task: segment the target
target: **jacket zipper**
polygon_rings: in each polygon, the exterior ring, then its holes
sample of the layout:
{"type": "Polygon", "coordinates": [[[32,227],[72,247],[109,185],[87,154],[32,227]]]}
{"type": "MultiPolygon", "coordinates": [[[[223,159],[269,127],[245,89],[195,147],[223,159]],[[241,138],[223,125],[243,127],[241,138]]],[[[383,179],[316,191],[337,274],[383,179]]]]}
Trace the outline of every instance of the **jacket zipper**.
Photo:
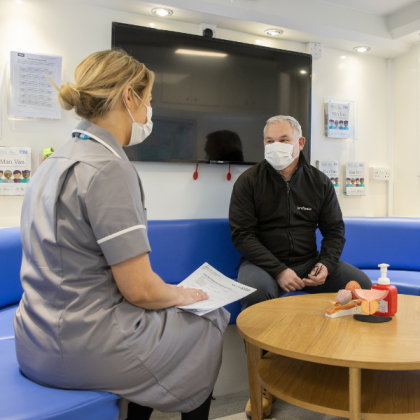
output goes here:
{"type": "Polygon", "coordinates": [[[290,193],[290,188],[289,181],[287,181],[287,194],[288,212],[289,226],[288,231],[289,241],[291,250],[291,254],[290,254],[292,257],[294,249],[292,237],[290,232],[291,220],[291,212],[290,193]]]}

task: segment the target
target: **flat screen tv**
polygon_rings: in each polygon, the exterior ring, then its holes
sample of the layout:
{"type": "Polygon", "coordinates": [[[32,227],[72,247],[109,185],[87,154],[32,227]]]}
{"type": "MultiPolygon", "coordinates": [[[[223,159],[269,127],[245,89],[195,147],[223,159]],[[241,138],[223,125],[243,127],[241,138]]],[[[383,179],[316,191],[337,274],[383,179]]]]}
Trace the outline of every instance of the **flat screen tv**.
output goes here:
{"type": "Polygon", "coordinates": [[[113,22],[112,33],[112,46],[121,48],[144,64],[154,72],[156,77],[152,93],[153,120],[154,126],[152,134],[140,145],[124,148],[131,161],[215,163],[226,163],[252,165],[264,159],[263,130],[267,118],[278,115],[291,115],[299,121],[307,141],[303,152],[309,161],[310,157],[311,85],[312,59],[310,55],[254,45],[113,22]]]}

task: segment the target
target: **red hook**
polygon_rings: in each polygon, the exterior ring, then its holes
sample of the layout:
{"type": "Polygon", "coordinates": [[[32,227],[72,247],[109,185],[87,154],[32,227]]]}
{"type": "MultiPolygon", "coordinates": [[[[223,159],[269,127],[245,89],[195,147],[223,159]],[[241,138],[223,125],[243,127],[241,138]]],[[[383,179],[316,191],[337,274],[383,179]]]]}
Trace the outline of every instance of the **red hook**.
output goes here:
{"type": "Polygon", "coordinates": [[[227,180],[230,181],[231,179],[230,164],[229,165],[229,170],[227,176],[227,180]]]}
{"type": "Polygon", "coordinates": [[[198,176],[198,162],[196,165],[196,170],[193,175],[193,179],[196,180],[197,180],[198,176]]]}

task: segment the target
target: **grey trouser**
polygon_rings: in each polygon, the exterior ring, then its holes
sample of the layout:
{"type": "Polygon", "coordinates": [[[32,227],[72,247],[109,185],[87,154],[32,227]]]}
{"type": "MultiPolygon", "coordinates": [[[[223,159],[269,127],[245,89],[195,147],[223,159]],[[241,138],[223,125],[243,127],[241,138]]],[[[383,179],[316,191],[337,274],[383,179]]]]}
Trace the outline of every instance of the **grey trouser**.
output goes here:
{"type": "MultiPolygon", "coordinates": [[[[242,299],[242,310],[257,303],[264,301],[281,297],[285,292],[281,289],[276,280],[265,271],[259,267],[254,265],[247,260],[240,267],[238,277],[238,282],[257,289],[255,292],[242,299]]],[[[357,268],[340,260],[334,270],[333,274],[328,276],[325,283],[319,286],[308,286],[302,289],[303,292],[312,293],[326,293],[337,292],[345,287],[349,281],[354,280],[358,282],[362,289],[370,289],[372,283],[368,276],[363,272],[357,268]]],[[[320,258],[319,256],[299,265],[290,268],[301,278],[306,278],[320,258]]]]}

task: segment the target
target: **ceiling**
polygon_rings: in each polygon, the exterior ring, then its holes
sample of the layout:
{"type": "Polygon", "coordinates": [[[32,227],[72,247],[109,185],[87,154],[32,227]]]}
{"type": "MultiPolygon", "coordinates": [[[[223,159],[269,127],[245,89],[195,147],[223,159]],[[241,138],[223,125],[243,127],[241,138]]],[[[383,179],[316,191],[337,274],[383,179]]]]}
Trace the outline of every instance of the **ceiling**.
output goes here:
{"type": "Polygon", "coordinates": [[[284,33],[280,39],[302,43],[317,42],[326,47],[352,52],[354,47],[364,45],[371,47],[367,55],[388,58],[392,58],[407,53],[414,43],[420,42],[420,0],[158,0],[154,1],[128,0],[54,0],[66,2],[80,3],[142,15],[162,24],[173,20],[197,25],[202,22],[212,24],[223,29],[264,37],[264,30],[273,27],[283,29],[284,33]],[[151,9],[158,6],[169,7],[175,12],[169,18],[159,18],[151,14],[151,9]]]}
{"type": "Polygon", "coordinates": [[[334,4],[351,8],[358,10],[383,16],[387,16],[401,10],[418,2],[420,0],[320,0],[329,3],[334,4]]]}

